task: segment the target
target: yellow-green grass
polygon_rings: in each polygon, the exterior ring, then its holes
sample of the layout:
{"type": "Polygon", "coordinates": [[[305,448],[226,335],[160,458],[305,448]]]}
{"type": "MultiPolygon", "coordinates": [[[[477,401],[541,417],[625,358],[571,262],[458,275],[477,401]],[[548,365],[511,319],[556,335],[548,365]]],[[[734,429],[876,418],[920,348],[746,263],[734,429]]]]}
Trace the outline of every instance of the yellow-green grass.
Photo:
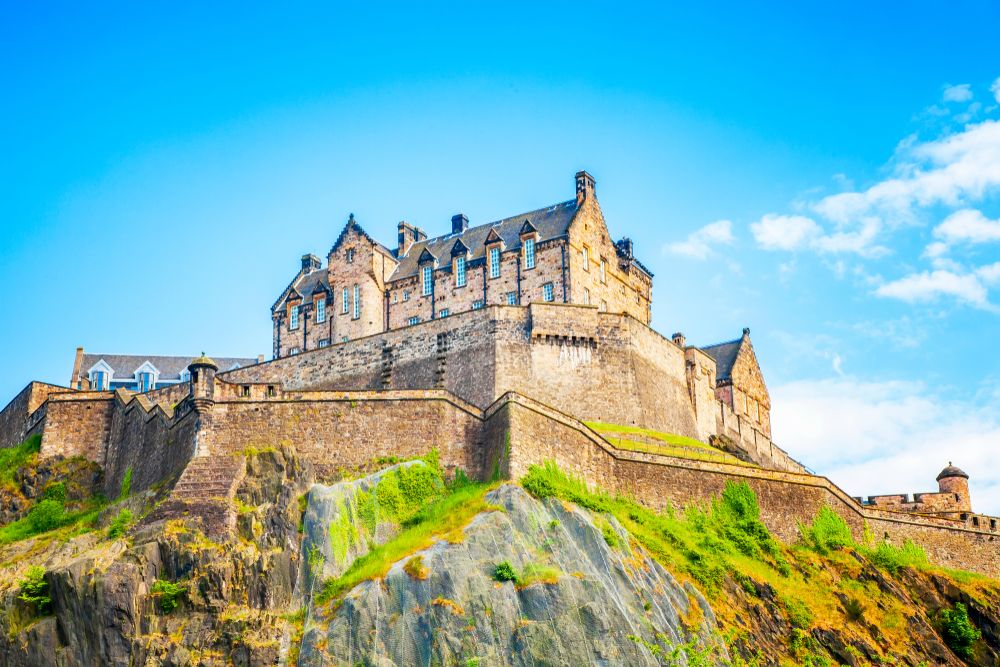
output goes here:
{"type": "Polygon", "coordinates": [[[596,422],[585,422],[587,426],[601,435],[615,447],[624,450],[712,462],[719,462],[747,466],[752,465],[700,441],[686,436],[665,433],[637,427],[596,422]]]}
{"type": "Polygon", "coordinates": [[[675,434],[671,434],[643,428],[632,426],[589,421],[584,423],[593,430],[601,434],[613,434],[613,437],[624,437],[628,435],[634,435],[644,437],[663,442],[668,445],[718,451],[709,445],[694,438],[675,434]]]}

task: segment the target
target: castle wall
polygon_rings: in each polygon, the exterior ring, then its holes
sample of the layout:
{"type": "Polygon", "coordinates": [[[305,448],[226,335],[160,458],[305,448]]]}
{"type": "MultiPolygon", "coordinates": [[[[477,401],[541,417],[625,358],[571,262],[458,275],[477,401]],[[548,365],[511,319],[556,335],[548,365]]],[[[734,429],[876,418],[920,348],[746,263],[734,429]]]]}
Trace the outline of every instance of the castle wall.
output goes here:
{"type": "Polygon", "coordinates": [[[72,391],[67,388],[40,382],[30,382],[0,413],[0,448],[17,446],[32,433],[43,415],[35,413],[43,406],[49,395],[57,393],[72,391]]]}
{"type": "Polygon", "coordinates": [[[760,430],[760,423],[737,414],[728,404],[720,401],[716,403],[716,433],[730,439],[737,449],[733,450],[723,441],[716,442],[717,446],[744,459],[770,469],[804,473],[809,472],[805,467],[772,442],[768,436],[760,430]]]}
{"type": "Polygon", "coordinates": [[[105,447],[109,437],[111,421],[115,406],[115,398],[113,392],[79,391],[79,392],[51,394],[48,400],[40,452],[46,456],[80,456],[103,465],[105,461],[105,447]]]}

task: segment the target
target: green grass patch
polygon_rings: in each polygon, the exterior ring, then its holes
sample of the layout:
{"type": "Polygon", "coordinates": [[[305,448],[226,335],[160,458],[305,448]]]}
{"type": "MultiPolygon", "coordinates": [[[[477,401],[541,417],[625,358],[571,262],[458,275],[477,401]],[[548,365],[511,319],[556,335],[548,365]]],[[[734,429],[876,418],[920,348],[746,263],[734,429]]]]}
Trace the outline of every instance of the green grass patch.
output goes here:
{"type": "Polygon", "coordinates": [[[583,423],[596,432],[619,437],[626,435],[635,435],[660,441],[669,445],[699,449],[715,452],[719,451],[703,442],[696,439],[681,435],[665,433],[633,426],[588,421],[583,423]]]}
{"type": "Polygon", "coordinates": [[[523,569],[516,581],[516,585],[519,590],[535,584],[541,584],[552,585],[557,584],[562,572],[556,567],[549,565],[534,563],[528,563],[523,569]]]}
{"type": "Polygon", "coordinates": [[[43,501],[25,517],[0,527],[0,546],[40,535],[52,534],[61,538],[66,538],[92,530],[95,526],[102,507],[96,506],[74,512],[65,512],[59,504],[58,509],[50,510],[44,510],[41,516],[35,513],[42,504],[56,501],[43,501]],[[57,516],[57,521],[52,517],[57,516]]]}
{"type": "Polygon", "coordinates": [[[40,451],[41,441],[41,435],[33,435],[17,446],[0,449],[0,484],[12,484],[14,476],[17,470],[29,462],[40,451]]]}

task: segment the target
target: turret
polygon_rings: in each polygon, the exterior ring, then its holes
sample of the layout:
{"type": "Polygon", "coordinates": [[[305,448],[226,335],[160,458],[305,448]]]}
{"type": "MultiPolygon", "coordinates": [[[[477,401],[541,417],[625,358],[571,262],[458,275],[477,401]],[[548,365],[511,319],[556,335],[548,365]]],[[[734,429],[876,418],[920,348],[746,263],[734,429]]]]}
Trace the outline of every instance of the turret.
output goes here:
{"type": "Polygon", "coordinates": [[[949,465],[940,472],[936,479],[939,484],[939,492],[953,494],[956,496],[957,509],[961,511],[971,512],[971,501],[969,491],[968,482],[969,476],[962,470],[954,466],[949,461],[949,465]]]}
{"type": "Polygon", "coordinates": [[[212,406],[214,402],[215,377],[218,370],[217,364],[203,353],[192,361],[187,368],[190,374],[191,395],[196,409],[212,406]]]}

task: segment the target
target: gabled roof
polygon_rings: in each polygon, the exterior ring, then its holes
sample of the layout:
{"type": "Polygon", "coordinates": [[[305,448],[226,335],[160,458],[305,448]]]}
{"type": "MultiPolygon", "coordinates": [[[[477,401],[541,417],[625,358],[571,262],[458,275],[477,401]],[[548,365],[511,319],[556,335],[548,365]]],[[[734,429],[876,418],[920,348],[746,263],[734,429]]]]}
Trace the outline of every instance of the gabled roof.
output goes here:
{"type": "Polygon", "coordinates": [[[745,329],[744,334],[741,338],[731,341],[699,348],[714,359],[716,363],[716,378],[718,382],[727,381],[731,380],[732,371],[741,349],[745,341],[749,340],[749,330],[745,329]]]}
{"type": "Polygon", "coordinates": [[[326,269],[317,269],[305,274],[300,271],[290,285],[284,290],[279,298],[272,307],[272,313],[284,303],[295,298],[307,300],[315,293],[320,292],[331,293],[328,280],[328,273],[326,269]]]}
{"type": "Polygon", "coordinates": [[[425,247],[421,252],[418,258],[417,263],[421,265],[428,262],[433,263],[437,261],[437,258],[425,247]]]}
{"type": "Polygon", "coordinates": [[[450,252],[452,257],[469,254],[469,249],[463,242],[461,238],[457,238],[450,252]]]}
{"type": "Polygon", "coordinates": [[[520,237],[522,229],[526,223],[537,230],[540,242],[566,235],[579,206],[575,199],[544,208],[516,215],[494,222],[470,228],[462,232],[449,234],[416,242],[411,246],[406,255],[399,258],[399,265],[388,280],[392,281],[416,275],[421,257],[426,250],[436,257],[446,256],[451,250],[457,238],[470,250],[470,260],[475,260],[485,255],[485,245],[487,237],[498,237],[508,249],[518,248],[521,244],[520,237]]]}
{"type": "Polygon", "coordinates": [[[484,245],[487,245],[500,242],[502,244],[503,240],[495,228],[491,228],[484,242],[484,245]]]}
{"type": "Polygon", "coordinates": [[[347,223],[336,241],[329,252],[332,254],[341,247],[349,232],[353,230],[369,242],[375,247],[391,257],[395,255],[391,251],[368,234],[355,219],[354,214],[351,212],[347,223]]]}
{"type": "MultiPolygon", "coordinates": [[[[160,381],[179,381],[182,374],[196,357],[194,356],[132,355],[110,354],[94,354],[88,353],[83,355],[80,373],[83,378],[91,368],[102,361],[110,368],[113,374],[111,380],[119,381],[133,378],[137,370],[147,363],[151,364],[158,371],[160,381]]],[[[219,368],[230,369],[237,364],[241,367],[255,364],[259,361],[254,358],[232,358],[222,357],[215,360],[219,368]]]]}

